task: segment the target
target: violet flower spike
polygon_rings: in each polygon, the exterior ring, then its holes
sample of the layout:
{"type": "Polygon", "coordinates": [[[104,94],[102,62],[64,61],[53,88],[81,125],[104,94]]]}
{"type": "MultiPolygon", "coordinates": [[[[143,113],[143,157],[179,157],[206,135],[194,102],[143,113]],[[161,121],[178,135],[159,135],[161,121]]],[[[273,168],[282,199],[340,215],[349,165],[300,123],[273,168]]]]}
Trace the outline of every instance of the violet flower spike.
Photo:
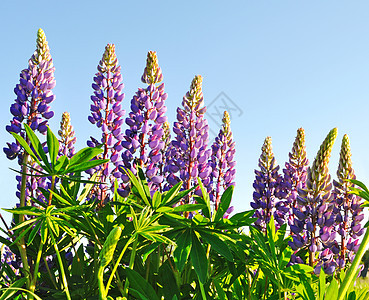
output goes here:
{"type": "Polygon", "coordinates": [[[259,166],[260,170],[255,170],[256,177],[253,186],[255,190],[253,194],[253,202],[251,202],[251,207],[256,210],[253,216],[257,218],[255,222],[255,227],[266,233],[266,227],[269,222],[272,215],[273,214],[276,221],[276,230],[285,222],[284,218],[279,215],[276,209],[276,206],[280,198],[280,188],[283,178],[279,173],[279,166],[276,164],[274,154],[272,150],[272,141],[271,137],[267,137],[264,141],[262,148],[261,147],[262,152],[259,161],[259,166]]]}
{"type": "MultiPolygon", "coordinates": [[[[36,45],[36,49],[28,63],[28,68],[21,71],[19,84],[17,84],[14,90],[17,97],[11,106],[10,110],[13,117],[10,125],[6,126],[7,131],[19,134],[27,140],[25,135],[24,124],[29,125],[33,131],[37,131],[45,135],[47,128],[48,120],[53,117],[54,112],[50,110],[50,104],[55,98],[52,92],[55,85],[53,61],[50,54],[50,50],[43,30],[39,29],[37,34],[36,45]]],[[[47,189],[46,178],[34,177],[27,176],[25,182],[25,197],[21,200],[21,176],[16,177],[18,182],[16,195],[21,201],[22,205],[26,204],[32,205],[31,197],[40,198],[41,201],[43,197],[37,189],[40,186],[47,189]]],[[[32,165],[33,163],[27,154],[26,156],[23,149],[17,141],[12,141],[3,149],[8,159],[13,159],[18,158],[19,165],[32,165]]],[[[22,172],[27,173],[27,167],[23,166],[22,172]]],[[[28,172],[37,175],[35,170],[28,172]]]]}
{"type": "Polygon", "coordinates": [[[218,210],[222,193],[230,186],[235,185],[234,181],[235,177],[235,167],[236,163],[234,159],[235,151],[235,143],[233,140],[232,132],[230,126],[230,118],[229,113],[225,111],[222,119],[223,123],[222,127],[211,148],[212,152],[209,162],[210,166],[211,164],[212,171],[210,175],[212,189],[210,195],[211,199],[215,204],[215,210],[218,210]]]}
{"type": "Polygon", "coordinates": [[[306,187],[307,171],[309,162],[306,156],[305,133],[303,128],[299,128],[291,151],[289,154],[289,161],[285,163],[285,167],[283,170],[284,175],[284,179],[283,184],[285,189],[286,195],[286,205],[289,209],[288,216],[288,225],[293,228],[291,230],[300,232],[298,228],[298,221],[295,221],[296,217],[294,216],[297,214],[301,216],[305,211],[305,207],[300,205],[297,200],[298,193],[298,189],[303,189],[306,187]]]}
{"type": "MultiPolygon", "coordinates": [[[[106,159],[110,159],[110,161],[90,171],[90,173],[98,171],[100,174],[101,186],[96,186],[93,192],[97,201],[102,205],[111,199],[114,186],[115,179],[121,180],[121,173],[119,169],[123,164],[120,158],[123,147],[122,143],[123,139],[123,135],[121,128],[125,112],[122,108],[121,103],[124,98],[121,70],[116,56],[114,44],[108,44],[105,48],[104,54],[97,67],[98,71],[95,76],[92,86],[94,93],[91,97],[92,102],[91,107],[91,115],[87,118],[90,122],[102,130],[102,136],[100,140],[92,137],[86,144],[90,147],[94,147],[102,145],[103,152],[100,158],[106,159]]],[[[121,185],[118,190],[121,190],[121,185]]]]}
{"type": "MultiPolygon", "coordinates": [[[[145,89],[139,88],[137,93],[133,97],[131,101],[131,111],[125,121],[129,127],[125,132],[124,139],[122,144],[125,149],[122,154],[122,159],[124,164],[124,168],[130,169],[135,175],[137,172],[137,168],[141,167],[146,175],[151,193],[157,190],[163,190],[163,182],[164,178],[163,174],[162,165],[163,157],[167,147],[165,130],[164,125],[167,120],[165,102],[167,95],[164,91],[164,84],[160,82],[164,79],[160,67],[159,68],[156,52],[148,51],[146,66],[141,81],[149,85],[145,89]]],[[[130,188],[128,178],[123,169],[122,172],[122,178],[125,183],[125,187],[121,194],[126,197],[130,188]]]]}
{"type": "Polygon", "coordinates": [[[288,243],[294,251],[303,248],[307,249],[309,254],[309,266],[315,266],[315,272],[318,274],[322,266],[327,274],[332,274],[336,266],[329,246],[333,241],[335,237],[335,233],[332,227],[334,220],[334,216],[332,213],[333,207],[331,190],[332,186],[328,168],[329,161],[334,142],[337,135],[337,129],[333,128],[329,133],[323,142],[317,154],[312,166],[307,169],[307,176],[306,187],[298,190],[297,202],[302,208],[300,212],[296,210],[295,227],[291,227],[293,241],[288,243]],[[321,252],[318,264],[316,264],[315,256],[317,252],[321,252]]]}
{"type": "Polygon", "coordinates": [[[361,224],[364,217],[361,198],[353,194],[350,194],[350,188],[355,185],[347,181],[349,179],[356,179],[354,171],[352,167],[350,143],[349,142],[349,137],[345,134],[342,140],[339,163],[337,174],[338,181],[333,180],[334,189],[333,193],[334,199],[334,210],[337,232],[340,237],[335,242],[334,247],[336,248],[335,255],[339,269],[343,269],[346,265],[352,261],[359,246],[360,246],[359,237],[364,233],[364,229],[361,224]]]}
{"type": "Polygon", "coordinates": [[[60,156],[64,155],[70,158],[75,154],[75,150],[74,145],[76,141],[75,133],[71,124],[70,115],[68,112],[64,112],[62,116],[62,119],[60,123],[60,131],[59,129],[58,134],[60,137],[59,142],[60,146],[59,153],[60,156]]]}
{"type": "MultiPolygon", "coordinates": [[[[175,185],[178,181],[184,181],[182,189],[189,189],[197,185],[197,179],[199,176],[208,192],[210,189],[210,176],[212,169],[208,162],[212,150],[208,148],[208,126],[207,121],[204,117],[205,109],[202,91],[202,76],[196,76],[192,81],[190,89],[183,98],[182,104],[182,108],[177,108],[177,122],[174,123],[173,129],[175,136],[171,143],[167,153],[168,160],[168,164],[166,168],[168,187],[175,185]]],[[[201,195],[201,190],[197,187],[194,194],[201,195]]],[[[191,197],[187,197],[186,203],[191,203],[191,197]]]]}

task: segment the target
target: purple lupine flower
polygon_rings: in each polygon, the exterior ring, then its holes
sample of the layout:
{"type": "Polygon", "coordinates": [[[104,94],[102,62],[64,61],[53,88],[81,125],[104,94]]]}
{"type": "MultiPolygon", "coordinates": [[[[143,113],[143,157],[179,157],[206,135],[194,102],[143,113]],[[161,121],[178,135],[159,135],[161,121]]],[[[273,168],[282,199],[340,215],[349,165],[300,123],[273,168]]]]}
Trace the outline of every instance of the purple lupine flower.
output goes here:
{"type": "MultiPolygon", "coordinates": [[[[21,261],[20,256],[15,255],[10,249],[8,246],[4,245],[0,248],[0,261],[1,265],[6,264],[8,264],[13,271],[15,275],[20,275],[20,268],[22,264],[21,261]]],[[[5,285],[9,286],[12,283],[8,282],[5,282],[5,285]]],[[[10,279],[6,274],[6,272],[4,272],[6,279],[10,280],[10,279]]]]}
{"type": "Polygon", "coordinates": [[[303,208],[299,210],[295,210],[295,227],[291,227],[293,241],[289,242],[289,244],[293,250],[298,250],[302,248],[307,249],[309,254],[309,265],[314,266],[316,262],[315,259],[316,253],[322,251],[319,256],[321,262],[315,266],[315,272],[319,273],[322,266],[327,274],[332,274],[336,266],[333,256],[332,250],[325,246],[331,244],[335,237],[335,232],[332,226],[334,222],[333,207],[331,190],[332,186],[328,168],[329,161],[333,145],[337,135],[337,129],[333,128],[329,133],[323,142],[311,167],[308,168],[307,174],[306,187],[298,190],[297,202],[303,208]]]}
{"type": "MultiPolygon", "coordinates": [[[[43,30],[39,28],[36,41],[36,49],[28,64],[28,68],[21,71],[19,84],[16,85],[14,91],[17,96],[10,109],[13,116],[11,124],[6,127],[7,131],[19,134],[26,139],[23,124],[29,125],[33,131],[37,131],[43,134],[46,134],[48,120],[55,114],[50,109],[49,104],[53,101],[55,97],[52,92],[55,85],[53,61],[51,57],[49,47],[43,30]]],[[[43,199],[42,194],[36,189],[40,186],[47,189],[47,179],[39,177],[35,177],[27,176],[26,181],[25,199],[22,200],[31,205],[31,197],[43,199]]],[[[23,154],[23,148],[15,141],[8,144],[4,151],[9,160],[17,158],[20,165],[25,164],[33,164],[28,157],[27,161],[22,161],[29,156],[23,154]]],[[[18,182],[16,195],[20,199],[21,181],[21,176],[16,177],[18,182]]],[[[28,172],[36,176],[39,174],[35,169],[28,172]]],[[[23,172],[27,171],[23,166],[23,172]]],[[[36,165],[32,166],[37,169],[36,165]]]]}
{"type": "MultiPolygon", "coordinates": [[[[167,174],[167,181],[169,187],[174,185],[181,180],[184,182],[183,189],[188,189],[197,186],[197,177],[200,177],[205,187],[210,191],[210,176],[212,169],[208,162],[212,150],[208,148],[208,126],[207,121],[204,117],[205,109],[202,91],[202,76],[195,76],[191,84],[190,90],[184,97],[182,103],[183,108],[177,108],[177,122],[174,123],[173,131],[176,137],[172,140],[167,153],[168,159],[168,163],[166,167],[167,174]]],[[[201,196],[201,190],[197,188],[194,193],[201,196]]],[[[190,203],[190,197],[185,201],[190,203]]]]}
{"type": "Polygon", "coordinates": [[[276,164],[274,155],[272,149],[272,141],[271,137],[267,137],[264,141],[262,148],[261,147],[262,152],[259,161],[259,166],[260,170],[255,170],[256,177],[253,186],[255,190],[253,194],[253,202],[251,202],[251,207],[256,210],[253,216],[257,218],[255,222],[255,227],[266,233],[266,227],[273,213],[277,230],[285,221],[284,217],[278,213],[282,212],[277,210],[277,206],[284,195],[281,194],[281,187],[283,178],[279,173],[279,166],[276,164]]]}
{"type": "Polygon", "coordinates": [[[222,192],[226,190],[230,185],[235,185],[234,181],[235,175],[235,165],[236,163],[234,159],[235,151],[235,142],[233,141],[232,132],[230,126],[230,116],[226,110],[223,117],[223,124],[221,129],[212,146],[212,152],[211,157],[209,163],[212,168],[212,171],[210,175],[212,188],[210,195],[215,204],[215,210],[219,210],[218,209],[220,202],[222,192]]]}
{"type": "Polygon", "coordinates": [[[123,148],[122,142],[124,137],[121,128],[125,112],[122,108],[121,103],[124,97],[122,90],[124,86],[122,82],[121,68],[118,64],[114,44],[108,44],[105,48],[104,54],[97,67],[98,71],[95,76],[92,86],[94,93],[91,97],[92,102],[91,107],[91,115],[87,118],[90,122],[102,130],[102,138],[99,140],[92,137],[86,144],[90,147],[94,147],[102,145],[103,152],[101,158],[105,159],[109,158],[111,160],[89,172],[98,171],[100,174],[100,179],[102,183],[98,186],[96,186],[93,192],[95,199],[102,205],[111,198],[109,190],[114,188],[115,179],[121,179],[121,174],[118,168],[124,164],[120,159],[120,154],[123,148]]]}
{"type": "Polygon", "coordinates": [[[302,217],[305,211],[305,207],[298,204],[297,197],[298,193],[298,189],[303,189],[306,187],[307,171],[309,162],[306,156],[305,137],[305,133],[303,128],[299,128],[293,145],[292,150],[289,154],[289,161],[285,165],[285,169],[283,169],[284,177],[283,183],[286,191],[287,192],[285,205],[289,207],[288,224],[290,227],[292,232],[301,232],[298,225],[299,219],[295,217],[296,214],[302,217]]]}
{"type": "MultiPolygon", "coordinates": [[[[25,123],[30,126],[32,130],[45,134],[47,129],[48,120],[55,114],[50,109],[49,105],[55,98],[51,90],[55,87],[54,70],[53,63],[46,37],[42,29],[39,28],[36,43],[36,50],[29,61],[28,68],[21,71],[19,84],[17,84],[14,90],[16,97],[15,102],[11,106],[10,111],[13,117],[10,125],[5,127],[8,132],[20,133],[25,138],[25,133],[22,125],[25,123]]],[[[3,149],[9,159],[13,159],[22,154],[22,149],[17,142],[8,143],[8,147],[3,149]]]]}
{"type": "Polygon", "coordinates": [[[352,166],[350,145],[348,136],[344,135],[342,142],[338,169],[337,174],[338,181],[333,180],[334,188],[333,194],[335,207],[333,211],[335,216],[336,228],[339,238],[333,242],[332,248],[334,247],[336,251],[334,251],[338,266],[339,269],[343,269],[347,264],[352,261],[358,248],[360,245],[359,238],[364,232],[361,223],[364,217],[361,198],[353,194],[350,194],[350,188],[355,185],[347,181],[347,179],[356,179],[352,166]]]}
{"type": "MultiPolygon", "coordinates": [[[[167,122],[165,101],[168,95],[164,92],[164,83],[159,83],[164,79],[158,63],[156,52],[150,51],[147,56],[147,63],[143,74],[141,80],[149,86],[145,89],[139,88],[137,93],[133,97],[131,101],[131,111],[125,121],[129,128],[125,131],[124,140],[121,145],[126,149],[122,154],[122,158],[125,168],[129,169],[136,175],[138,166],[142,168],[146,175],[148,180],[150,191],[162,190],[163,184],[163,171],[161,165],[167,144],[165,139],[168,139],[168,134],[165,133],[164,123],[167,122]]],[[[127,195],[130,188],[126,173],[122,169],[122,178],[126,185],[122,195],[127,195]]]]}
{"type": "Polygon", "coordinates": [[[60,137],[59,142],[60,146],[59,153],[60,156],[64,155],[70,158],[75,154],[75,150],[74,145],[76,141],[75,133],[71,124],[70,118],[70,114],[68,112],[64,112],[62,116],[62,119],[60,123],[60,129],[58,133],[60,137]]]}

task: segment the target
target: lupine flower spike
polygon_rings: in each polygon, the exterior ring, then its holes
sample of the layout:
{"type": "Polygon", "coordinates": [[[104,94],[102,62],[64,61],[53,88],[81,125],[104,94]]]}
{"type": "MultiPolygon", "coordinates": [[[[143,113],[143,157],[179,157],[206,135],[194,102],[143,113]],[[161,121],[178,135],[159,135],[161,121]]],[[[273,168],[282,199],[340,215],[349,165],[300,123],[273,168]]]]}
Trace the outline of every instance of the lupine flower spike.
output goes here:
{"type": "Polygon", "coordinates": [[[364,233],[361,223],[364,217],[363,210],[360,206],[362,202],[361,198],[353,194],[350,194],[350,188],[354,185],[346,180],[351,179],[356,179],[352,166],[350,145],[348,136],[344,135],[342,142],[338,169],[337,174],[338,181],[333,180],[334,188],[333,194],[335,202],[334,213],[336,216],[336,229],[340,237],[340,243],[334,240],[334,246],[331,247],[337,259],[339,269],[344,268],[347,264],[352,261],[360,245],[358,238],[364,233]]]}
{"type": "Polygon", "coordinates": [[[60,123],[60,129],[58,133],[60,137],[59,141],[60,147],[59,154],[60,156],[65,155],[69,158],[70,158],[75,154],[75,150],[74,145],[76,141],[75,133],[71,124],[70,115],[68,112],[64,112],[62,116],[62,119],[60,123]]]}
{"type": "Polygon", "coordinates": [[[102,183],[94,190],[95,200],[98,200],[102,205],[111,198],[111,193],[108,191],[113,189],[116,178],[120,180],[122,173],[117,169],[123,164],[120,158],[120,154],[123,149],[122,143],[123,135],[121,131],[121,127],[124,121],[123,117],[125,112],[122,108],[121,103],[124,97],[122,90],[124,86],[122,82],[121,68],[118,64],[118,60],[116,56],[114,44],[108,44],[105,48],[104,54],[97,67],[98,71],[95,76],[93,85],[94,93],[91,97],[92,102],[91,107],[91,114],[88,118],[90,122],[102,130],[102,136],[99,140],[92,137],[87,143],[90,147],[101,146],[103,150],[102,159],[110,159],[110,162],[106,163],[95,170],[100,172],[101,180],[102,183]]]}
{"type": "Polygon", "coordinates": [[[284,186],[287,192],[286,199],[286,206],[289,206],[288,224],[290,227],[292,232],[296,230],[299,231],[298,224],[293,224],[296,222],[300,222],[295,217],[296,214],[301,214],[301,210],[305,210],[305,206],[300,206],[297,201],[298,189],[303,189],[306,187],[307,171],[309,162],[306,156],[305,137],[305,133],[303,128],[299,128],[293,145],[292,150],[289,154],[289,161],[285,165],[285,169],[283,169],[284,177],[284,186]]]}
{"type": "MultiPolygon", "coordinates": [[[[143,169],[148,179],[150,189],[152,193],[157,190],[161,190],[164,178],[158,164],[162,161],[166,145],[163,139],[165,135],[164,124],[167,121],[165,101],[168,95],[164,92],[164,83],[159,83],[164,79],[158,63],[156,52],[150,51],[147,56],[146,66],[143,74],[141,80],[149,86],[145,89],[140,88],[131,101],[131,111],[125,121],[129,128],[125,132],[124,140],[122,144],[126,150],[122,153],[122,158],[125,168],[129,169],[136,175],[138,165],[143,169]]],[[[127,195],[129,191],[129,179],[124,170],[122,170],[122,178],[125,184],[125,190],[121,192],[123,196],[127,195]]]]}
{"type": "Polygon", "coordinates": [[[274,154],[272,150],[272,141],[271,137],[267,137],[264,142],[262,148],[262,152],[259,161],[259,166],[260,170],[255,170],[256,177],[253,186],[255,190],[253,194],[253,202],[251,202],[251,207],[256,210],[254,216],[258,219],[254,222],[256,227],[266,233],[266,226],[269,222],[272,215],[273,214],[276,221],[277,230],[284,222],[284,218],[280,216],[276,208],[279,201],[283,196],[280,189],[283,179],[283,177],[278,172],[280,167],[276,164],[274,154]]]}
{"type": "Polygon", "coordinates": [[[235,165],[236,163],[234,159],[235,151],[235,143],[233,140],[232,132],[230,126],[230,118],[229,113],[225,110],[223,117],[223,124],[221,129],[212,146],[212,152],[211,157],[209,162],[211,167],[212,167],[212,171],[210,175],[212,188],[210,195],[211,199],[215,204],[215,210],[218,210],[219,205],[221,196],[224,191],[231,185],[235,185],[234,181],[235,175],[235,165]]]}
{"type": "MultiPolygon", "coordinates": [[[[10,111],[13,117],[10,125],[6,126],[7,131],[19,134],[26,139],[23,124],[29,125],[32,130],[45,134],[46,133],[48,120],[55,114],[50,109],[49,105],[55,98],[51,90],[55,87],[54,70],[53,63],[46,37],[42,29],[39,28],[36,41],[36,49],[28,64],[28,68],[21,71],[19,84],[17,84],[14,90],[17,97],[11,106],[10,111]]],[[[18,182],[16,196],[21,199],[21,207],[27,202],[30,202],[31,196],[36,197],[40,196],[42,198],[40,194],[36,195],[38,186],[47,188],[46,178],[31,177],[27,176],[23,184],[25,185],[24,198],[21,197],[22,184],[21,182],[22,176],[15,176],[18,182]]],[[[17,158],[20,165],[28,163],[32,165],[32,162],[28,160],[28,155],[23,155],[23,150],[19,143],[15,142],[8,143],[4,151],[8,159],[13,159],[17,158]]],[[[23,173],[27,173],[27,167],[23,166],[23,173]]],[[[33,175],[37,175],[35,171],[32,171],[33,175]]]]}
{"type": "Polygon", "coordinates": [[[337,135],[337,128],[331,130],[322,144],[317,154],[312,166],[308,168],[306,187],[298,190],[299,195],[297,197],[298,204],[304,207],[296,215],[296,221],[294,224],[298,228],[294,228],[293,241],[289,243],[293,250],[297,250],[301,248],[307,247],[309,254],[309,266],[315,266],[315,257],[317,251],[322,251],[320,254],[321,260],[315,267],[315,272],[319,273],[322,265],[326,274],[332,274],[336,267],[333,258],[333,254],[329,248],[324,249],[324,245],[329,243],[335,239],[335,233],[332,226],[334,223],[333,206],[331,190],[332,186],[328,168],[329,161],[333,145],[337,135]]]}
{"type": "MultiPolygon", "coordinates": [[[[177,122],[174,123],[173,131],[176,137],[172,141],[168,151],[168,163],[166,171],[170,174],[166,177],[170,187],[182,180],[184,182],[183,189],[188,189],[197,186],[197,177],[200,177],[205,187],[209,190],[210,184],[210,175],[212,170],[208,163],[209,158],[212,150],[208,148],[208,126],[207,121],[204,117],[205,109],[202,91],[202,76],[195,76],[191,84],[190,90],[184,97],[182,103],[182,108],[177,108],[177,122]]],[[[196,189],[194,194],[201,195],[201,189],[196,189]]],[[[185,201],[190,203],[190,197],[185,201]]]]}

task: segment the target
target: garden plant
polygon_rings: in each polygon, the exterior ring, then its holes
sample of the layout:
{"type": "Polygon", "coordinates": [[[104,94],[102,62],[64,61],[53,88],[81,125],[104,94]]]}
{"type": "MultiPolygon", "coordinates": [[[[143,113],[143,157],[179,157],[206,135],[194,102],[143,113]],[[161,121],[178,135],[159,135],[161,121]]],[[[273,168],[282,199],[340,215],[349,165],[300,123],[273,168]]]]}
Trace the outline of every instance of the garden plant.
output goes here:
{"type": "Polygon", "coordinates": [[[234,213],[231,204],[236,172],[235,147],[229,114],[225,110],[219,132],[213,143],[209,143],[209,128],[205,117],[206,107],[202,91],[202,76],[195,76],[177,111],[177,121],[172,125],[168,123],[165,103],[167,98],[156,52],[149,51],[141,80],[143,84],[131,98],[128,113],[123,110],[124,92],[123,78],[113,43],[106,46],[92,82],[89,122],[98,128],[102,135],[89,138],[84,149],[75,149],[76,136],[69,113],[65,112],[61,118],[60,129],[54,131],[48,127],[48,120],[55,116],[51,108],[55,83],[53,62],[44,32],[40,29],[37,34],[36,49],[14,90],[16,98],[9,108],[13,117],[6,129],[10,138],[3,150],[8,159],[17,161],[19,167],[13,169],[17,183],[16,187],[17,205],[2,210],[13,214],[9,225],[0,214],[2,222],[0,278],[0,299],[166,299],[170,300],[191,299],[249,299],[369,299],[369,289],[355,287],[355,281],[362,268],[360,262],[369,243],[369,233],[363,223],[363,209],[369,205],[369,191],[364,184],[356,179],[352,165],[349,138],[345,133],[342,140],[337,175],[334,180],[329,170],[331,152],[338,134],[336,127],[328,133],[312,162],[307,159],[304,129],[299,128],[287,162],[281,170],[272,151],[272,137],[267,137],[262,145],[258,168],[255,172],[254,193],[250,201],[252,210],[234,213]]]}

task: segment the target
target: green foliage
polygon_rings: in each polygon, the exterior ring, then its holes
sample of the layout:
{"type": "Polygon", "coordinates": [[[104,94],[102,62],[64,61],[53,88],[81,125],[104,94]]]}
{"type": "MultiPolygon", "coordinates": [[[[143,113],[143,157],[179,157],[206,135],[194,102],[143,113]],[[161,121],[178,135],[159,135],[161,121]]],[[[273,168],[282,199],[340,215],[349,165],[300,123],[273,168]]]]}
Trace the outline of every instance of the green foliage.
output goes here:
{"type": "MultiPolygon", "coordinates": [[[[45,152],[40,141],[28,127],[25,128],[32,146],[27,146],[25,140],[19,136],[15,137],[41,169],[42,176],[54,178],[53,189],[42,191],[48,203],[33,199],[33,206],[26,206],[5,210],[15,215],[23,215],[25,220],[14,225],[8,233],[11,240],[0,238],[14,253],[18,253],[16,245],[23,238],[25,242],[26,253],[32,267],[29,284],[23,269],[19,276],[7,263],[0,267],[2,299],[20,299],[26,296],[31,299],[204,299],[238,300],[245,299],[337,299],[340,295],[342,287],[347,282],[348,286],[342,299],[366,299],[369,293],[367,288],[355,289],[353,282],[343,275],[339,279],[326,276],[323,271],[318,278],[310,266],[300,264],[290,265],[290,258],[293,253],[287,242],[292,239],[287,234],[285,224],[276,231],[273,216],[267,226],[266,232],[261,232],[252,225],[255,220],[252,216],[254,211],[240,212],[229,218],[223,218],[232,200],[233,187],[229,187],[223,194],[217,212],[212,209],[209,195],[198,178],[202,196],[194,196],[195,204],[180,204],[193,189],[181,191],[182,183],[178,183],[168,191],[150,194],[147,182],[141,168],[135,177],[131,171],[127,171],[131,184],[131,193],[125,198],[118,195],[116,186],[113,200],[103,206],[89,200],[91,191],[99,179],[95,173],[88,181],[83,178],[83,171],[107,161],[95,158],[101,153],[101,149],[87,148],[80,151],[70,158],[57,155],[59,149],[55,135],[48,129],[46,140],[49,151],[45,152]],[[67,260],[68,253],[73,253],[71,262],[67,260]],[[192,214],[192,218],[183,217],[188,213],[192,214]]],[[[361,189],[351,191],[366,197],[369,192],[362,183],[354,181],[361,189]]]]}

